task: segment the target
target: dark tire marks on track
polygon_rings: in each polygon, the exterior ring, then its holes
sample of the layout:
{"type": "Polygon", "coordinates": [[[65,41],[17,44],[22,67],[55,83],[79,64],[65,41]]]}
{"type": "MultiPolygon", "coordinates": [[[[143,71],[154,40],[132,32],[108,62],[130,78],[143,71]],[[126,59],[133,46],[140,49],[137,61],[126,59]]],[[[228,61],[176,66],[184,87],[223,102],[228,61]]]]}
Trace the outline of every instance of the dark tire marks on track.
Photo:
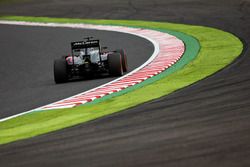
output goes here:
{"type": "Polygon", "coordinates": [[[24,5],[14,5],[20,9],[32,9],[30,10],[14,11],[8,6],[0,7],[0,13],[13,14],[43,16],[92,18],[133,19],[168,21],[180,23],[195,24],[216,27],[233,33],[245,40],[245,52],[232,65],[212,76],[187,88],[178,91],[168,96],[142,105],[129,110],[87,123],[53,133],[14,143],[0,147],[0,166],[110,166],[189,166],[245,167],[250,166],[250,101],[249,97],[250,87],[250,59],[248,46],[250,38],[250,1],[220,0],[203,1],[199,0],[182,0],[178,1],[170,0],[166,1],[160,0],[151,1],[147,0],[133,0],[134,9],[130,8],[129,1],[119,1],[111,0],[93,3],[93,1],[74,1],[77,5],[72,13],[68,15],[67,9],[62,7],[73,3],[62,1],[44,1],[38,5],[31,3],[24,5]],[[81,12],[81,7],[88,5],[90,13],[81,12]],[[51,6],[58,7],[58,10],[51,10],[51,6]],[[41,9],[37,13],[35,9],[41,9]]]}
{"type": "Polygon", "coordinates": [[[55,84],[53,76],[53,60],[69,53],[70,53],[70,41],[80,40],[87,35],[99,38],[104,46],[111,46],[108,48],[112,50],[120,48],[124,48],[128,54],[129,68],[130,71],[144,63],[153,53],[153,46],[149,41],[135,36],[122,33],[107,31],[87,30],[63,28],[30,27],[26,26],[0,25],[0,47],[1,53],[0,60],[1,64],[0,69],[1,78],[0,85],[0,104],[1,108],[0,113],[0,118],[2,118],[16,114],[36,108],[76,94],[90,89],[115,79],[111,77],[60,84],[55,84]],[[140,47],[133,48],[138,45],[140,47]]]}

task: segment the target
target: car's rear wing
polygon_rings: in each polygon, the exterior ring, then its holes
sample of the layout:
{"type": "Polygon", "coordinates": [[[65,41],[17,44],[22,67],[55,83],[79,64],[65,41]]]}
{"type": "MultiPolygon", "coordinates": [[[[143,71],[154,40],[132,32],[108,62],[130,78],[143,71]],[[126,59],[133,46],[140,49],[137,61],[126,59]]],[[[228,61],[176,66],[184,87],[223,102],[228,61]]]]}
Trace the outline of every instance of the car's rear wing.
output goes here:
{"type": "Polygon", "coordinates": [[[97,47],[101,46],[99,44],[99,40],[90,40],[88,41],[83,41],[71,42],[71,48],[72,50],[86,48],[93,47],[97,47]]]}

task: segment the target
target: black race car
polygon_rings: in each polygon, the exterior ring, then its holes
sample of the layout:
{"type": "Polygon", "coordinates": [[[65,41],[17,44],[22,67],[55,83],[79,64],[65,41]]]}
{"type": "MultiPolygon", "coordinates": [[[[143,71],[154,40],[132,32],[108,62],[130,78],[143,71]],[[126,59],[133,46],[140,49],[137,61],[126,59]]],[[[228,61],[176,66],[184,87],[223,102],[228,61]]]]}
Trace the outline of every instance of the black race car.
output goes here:
{"type": "Polygon", "coordinates": [[[88,78],[102,74],[107,74],[113,76],[122,76],[124,72],[126,72],[128,67],[127,66],[127,60],[126,55],[123,49],[112,51],[107,51],[107,47],[101,47],[99,40],[92,40],[93,37],[86,37],[83,41],[71,42],[71,55],[67,56],[63,56],[62,58],[54,60],[54,79],[56,83],[61,83],[76,79],[88,78]]]}

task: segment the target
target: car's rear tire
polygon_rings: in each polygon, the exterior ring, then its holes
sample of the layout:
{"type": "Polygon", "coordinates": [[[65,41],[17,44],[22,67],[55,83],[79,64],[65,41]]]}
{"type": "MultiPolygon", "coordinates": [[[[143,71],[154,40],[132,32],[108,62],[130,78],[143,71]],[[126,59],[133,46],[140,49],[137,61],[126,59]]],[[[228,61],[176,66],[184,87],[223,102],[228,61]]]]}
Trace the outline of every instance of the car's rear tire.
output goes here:
{"type": "Polygon", "coordinates": [[[54,60],[54,79],[56,83],[63,83],[68,81],[67,67],[66,60],[62,58],[63,59],[58,59],[54,60]]]}
{"type": "Polygon", "coordinates": [[[122,59],[121,55],[119,54],[121,53],[111,53],[113,54],[109,54],[108,57],[109,71],[110,75],[115,76],[122,76],[123,74],[122,59]]]}
{"type": "Polygon", "coordinates": [[[127,72],[128,68],[127,61],[127,57],[125,52],[124,49],[119,49],[114,52],[116,52],[120,53],[120,54],[122,58],[122,67],[124,72],[127,72]]]}

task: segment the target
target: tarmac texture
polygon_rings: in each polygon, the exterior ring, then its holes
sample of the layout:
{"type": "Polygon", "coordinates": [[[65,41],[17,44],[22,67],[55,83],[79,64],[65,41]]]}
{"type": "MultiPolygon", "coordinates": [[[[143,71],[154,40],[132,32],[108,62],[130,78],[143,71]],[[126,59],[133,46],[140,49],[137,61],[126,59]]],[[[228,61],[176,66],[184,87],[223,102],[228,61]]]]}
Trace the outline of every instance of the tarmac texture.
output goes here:
{"type": "Polygon", "coordinates": [[[52,1],[34,1],[0,6],[0,14],[64,17],[116,19],[129,19],[162,21],[209,26],[231,32],[240,37],[244,43],[245,49],[241,56],[228,67],[212,76],[184,89],[162,98],[110,116],[56,132],[36,137],[31,139],[0,146],[0,166],[84,166],[99,167],[122,166],[126,167],[139,166],[151,166],[185,167],[190,166],[215,167],[250,167],[250,101],[249,97],[250,89],[250,59],[248,46],[250,38],[250,1],[246,0],[213,0],[209,1],[195,0],[181,0],[177,1],[171,0],[166,1],[160,0],[137,0],[133,1],[123,0],[92,1],[88,0],[84,1],[76,0],[72,1],[60,0],[52,1]]]}
{"type": "Polygon", "coordinates": [[[88,90],[106,83],[114,79],[114,77],[101,77],[82,81],[63,83],[65,84],[54,84],[53,63],[54,59],[62,58],[60,56],[71,54],[70,42],[74,41],[81,40],[86,36],[92,36],[100,40],[101,44],[109,47],[108,49],[112,50],[124,48],[128,56],[129,66],[129,71],[130,71],[144,63],[153,53],[153,45],[147,40],[135,36],[122,33],[107,31],[90,30],[63,28],[34,27],[24,26],[0,25],[0,49],[3,56],[0,56],[0,61],[2,64],[0,68],[1,78],[0,85],[1,89],[0,98],[1,99],[0,103],[1,109],[0,114],[0,118],[2,118],[40,107],[88,90]]]}

